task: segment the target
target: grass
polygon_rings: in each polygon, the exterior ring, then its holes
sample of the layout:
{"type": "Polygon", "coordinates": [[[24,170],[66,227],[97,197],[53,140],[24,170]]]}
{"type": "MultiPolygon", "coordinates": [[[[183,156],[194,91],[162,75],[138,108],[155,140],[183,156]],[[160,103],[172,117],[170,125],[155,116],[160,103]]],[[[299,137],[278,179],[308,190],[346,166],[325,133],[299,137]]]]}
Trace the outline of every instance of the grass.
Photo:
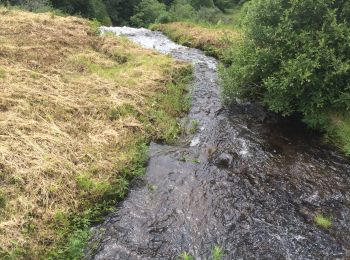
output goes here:
{"type": "Polygon", "coordinates": [[[189,253],[185,252],[184,252],[180,254],[179,258],[182,260],[193,260],[194,259],[189,253]]]}
{"type": "MultiPolygon", "coordinates": [[[[212,249],[211,256],[210,260],[221,260],[223,258],[224,254],[222,248],[220,246],[216,246],[212,249]]],[[[187,252],[184,252],[179,255],[179,259],[184,260],[192,260],[195,258],[192,255],[187,252]]]]}
{"type": "Polygon", "coordinates": [[[323,215],[319,214],[315,216],[314,221],[316,224],[317,225],[323,228],[327,229],[331,227],[332,225],[332,219],[330,218],[324,217],[323,215]]]}
{"type": "Polygon", "coordinates": [[[80,257],[85,243],[89,236],[89,227],[100,221],[104,215],[114,209],[115,202],[125,195],[130,179],[144,173],[148,142],[153,140],[175,143],[180,129],[177,118],[183,116],[189,108],[189,101],[185,98],[192,68],[188,65],[152,51],[143,49],[124,38],[109,36],[97,37],[96,25],[92,26],[90,21],[75,17],[59,17],[49,13],[37,14],[11,9],[0,8],[0,142],[0,178],[2,185],[0,193],[0,259],[28,259],[75,259],[80,257]]]}
{"type": "Polygon", "coordinates": [[[222,248],[219,246],[215,246],[212,251],[212,260],[221,260],[223,257],[224,256],[222,248]]]}
{"type": "Polygon", "coordinates": [[[190,134],[194,134],[198,132],[199,128],[199,122],[197,120],[193,120],[192,119],[191,124],[189,131],[190,134]]]}
{"type": "Polygon", "coordinates": [[[330,116],[331,119],[331,123],[327,130],[328,131],[327,140],[331,143],[335,145],[348,156],[350,156],[350,120],[349,116],[338,114],[337,115],[333,114],[334,115],[330,116]]]}
{"type": "Polygon", "coordinates": [[[196,48],[200,49],[204,51],[209,55],[220,58],[223,54],[223,51],[228,47],[241,39],[241,35],[237,29],[227,27],[219,26],[214,26],[210,27],[206,25],[202,25],[189,22],[174,22],[176,23],[162,24],[156,24],[151,26],[151,30],[158,30],[169,36],[173,40],[178,43],[189,47],[196,48]]]}

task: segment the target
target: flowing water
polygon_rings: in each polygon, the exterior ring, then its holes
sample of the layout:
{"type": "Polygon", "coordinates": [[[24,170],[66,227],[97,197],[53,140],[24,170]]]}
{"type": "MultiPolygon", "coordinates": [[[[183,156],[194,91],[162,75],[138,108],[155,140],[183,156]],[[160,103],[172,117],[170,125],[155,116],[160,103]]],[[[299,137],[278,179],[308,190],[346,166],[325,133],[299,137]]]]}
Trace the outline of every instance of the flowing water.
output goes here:
{"type": "Polygon", "coordinates": [[[225,259],[350,259],[350,162],[330,148],[321,146],[318,136],[292,120],[281,120],[254,104],[238,104],[228,110],[221,106],[217,74],[217,61],[213,58],[205,56],[201,51],[177,45],[159,32],[124,27],[120,28],[102,28],[102,30],[124,35],[141,45],[194,64],[194,85],[192,105],[187,122],[194,122],[198,129],[195,134],[183,138],[179,145],[173,146],[152,143],[146,176],[134,182],[126,199],[117,206],[117,211],[107,218],[105,223],[95,228],[86,257],[90,259],[176,259],[183,252],[187,252],[197,259],[210,259],[213,246],[221,246],[225,259]],[[314,219],[318,214],[332,218],[332,225],[329,229],[317,226],[314,219]]]}

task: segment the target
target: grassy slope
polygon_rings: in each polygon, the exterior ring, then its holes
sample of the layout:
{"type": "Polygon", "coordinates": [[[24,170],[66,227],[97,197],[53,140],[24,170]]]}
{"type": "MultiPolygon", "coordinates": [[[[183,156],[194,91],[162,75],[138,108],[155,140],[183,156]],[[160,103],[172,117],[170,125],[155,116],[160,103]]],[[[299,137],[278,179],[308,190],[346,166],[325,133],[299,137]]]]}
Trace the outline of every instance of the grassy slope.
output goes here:
{"type": "MultiPolygon", "coordinates": [[[[230,29],[229,26],[214,26],[202,25],[185,22],[179,23],[161,24],[153,25],[152,29],[161,31],[177,42],[191,47],[198,48],[205,51],[209,54],[219,58],[224,62],[226,62],[224,53],[231,44],[237,43],[241,38],[239,30],[233,26],[230,29]]],[[[348,116],[344,115],[338,115],[334,114],[329,116],[331,124],[326,131],[326,138],[328,142],[336,146],[347,155],[350,156],[350,121],[348,116]]],[[[234,17],[234,21],[239,19],[239,15],[237,10],[233,15],[234,17]]]]}
{"type": "Polygon", "coordinates": [[[55,258],[73,258],[79,256],[84,242],[88,236],[88,227],[113,205],[116,199],[122,198],[127,189],[129,178],[143,173],[146,145],[151,140],[162,140],[173,142],[180,130],[176,117],[183,115],[188,108],[188,102],[183,102],[186,91],[186,83],[191,70],[189,65],[175,61],[169,57],[138,47],[125,39],[111,36],[99,37],[87,20],[71,17],[57,17],[51,14],[37,14],[0,8],[0,182],[0,258],[44,258],[48,255],[55,258]]]}

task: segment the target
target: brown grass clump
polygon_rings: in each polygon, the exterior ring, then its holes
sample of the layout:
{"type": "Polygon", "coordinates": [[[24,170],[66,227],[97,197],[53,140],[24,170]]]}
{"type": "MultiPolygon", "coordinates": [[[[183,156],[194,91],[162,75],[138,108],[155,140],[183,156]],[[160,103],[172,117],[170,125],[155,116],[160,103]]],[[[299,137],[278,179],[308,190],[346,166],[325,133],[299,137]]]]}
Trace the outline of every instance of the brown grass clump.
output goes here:
{"type": "MultiPolygon", "coordinates": [[[[182,71],[187,66],[151,51],[142,49],[122,38],[112,37],[97,37],[87,20],[71,17],[57,17],[49,13],[37,14],[0,8],[0,210],[0,256],[5,257],[19,251],[22,257],[34,259],[51,250],[69,231],[67,216],[84,211],[103,197],[112,182],[116,183],[116,175],[132,161],[136,140],[143,138],[163,139],[168,127],[157,124],[157,118],[152,118],[153,110],[162,111],[162,95],[167,92],[166,84],[174,80],[174,72],[182,71]]],[[[165,109],[164,114],[172,118],[182,112],[165,109]]]]}
{"type": "Polygon", "coordinates": [[[175,23],[164,24],[160,24],[154,25],[152,29],[162,31],[175,41],[187,46],[190,47],[201,49],[205,51],[214,56],[219,57],[222,50],[228,47],[234,42],[241,39],[241,35],[239,32],[232,29],[220,28],[208,28],[198,25],[192,23],[182,22],[173,22],[175,23]]]}

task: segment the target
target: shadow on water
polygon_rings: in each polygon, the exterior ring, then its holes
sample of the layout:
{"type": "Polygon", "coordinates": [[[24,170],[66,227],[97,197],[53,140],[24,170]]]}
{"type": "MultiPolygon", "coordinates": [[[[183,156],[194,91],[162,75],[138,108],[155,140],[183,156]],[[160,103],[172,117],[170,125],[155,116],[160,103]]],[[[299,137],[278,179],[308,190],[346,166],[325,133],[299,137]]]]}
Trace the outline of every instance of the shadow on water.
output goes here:
{"type": "Polygon", "coordinates": [[[117,212],[108,217],[103,224],[95,228],[86,255],[87,259],[175,259],[183,252],[187,252],[197,259],[209,259],[214,246],[219,245],[223,250],[225,259],[346,259],[350,257],[350,170],[349,161],[331,149],[320,145],[320,136],[292,120],[281,120],[265,111],[256,104],[238,104],[228,111],[221,107],[217,76],[217,61],[199,51],[177,45],[158,32],[123,27],[125,28],[101,28],[125,36],[147,48],[153,48],[163,53],[172,54],[175,58],[193,62],[195,70],[195,88],[193,92],[193,105],[188,116],[190,121],[195,120],[199,123],[198,133],[183,139],[182,146],[169,146],[152,143],[150,149],[150,159],[145,176],[135,182],[126,199],[117,206],[117,212]],[[315,216],[331,217],[332,227],[325,228],[315,224],[315,216]]]}

